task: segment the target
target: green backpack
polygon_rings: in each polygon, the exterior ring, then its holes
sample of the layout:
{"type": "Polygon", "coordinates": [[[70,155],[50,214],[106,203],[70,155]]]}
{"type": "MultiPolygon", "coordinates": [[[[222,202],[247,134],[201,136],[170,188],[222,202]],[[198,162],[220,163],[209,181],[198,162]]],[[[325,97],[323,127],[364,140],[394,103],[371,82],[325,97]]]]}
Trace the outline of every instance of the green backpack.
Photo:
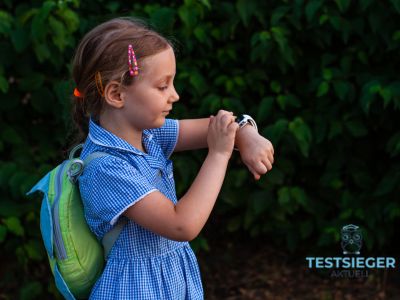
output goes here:
{"type": "Polygon", "coordinates": [[[71,150],[70,157],[48,173],[26,194],[29,195],[38,191],[43,192],[43,197],[40,214],[40,227],[43,240],[47,253],[57,288],[66,299],[77,299],[88,298],[93,286],[103,271],[105,259],[123,228],[126,222],[120,222],[110,231],[105,235],[101,244],[90,230],[85,220],[83,208],[78,186],[76,183],[78,178],[90,162],[95,159],[110,154],[101,152],[92,153],[83,161],[78,158],[74,158],[75,152],[84,146],[80,144],[71,150]]]}

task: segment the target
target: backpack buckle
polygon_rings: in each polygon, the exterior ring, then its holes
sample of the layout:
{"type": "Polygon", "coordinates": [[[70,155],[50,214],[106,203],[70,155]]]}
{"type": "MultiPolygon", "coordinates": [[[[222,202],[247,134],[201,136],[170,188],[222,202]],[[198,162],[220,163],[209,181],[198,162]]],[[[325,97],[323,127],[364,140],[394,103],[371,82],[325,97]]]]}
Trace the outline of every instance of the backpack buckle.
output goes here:
{"type": "Polygon", "coordinates": [[[73,159],[67,171],[67,175],[71,183],[75,184],[77,180],[77,179],[82,173],[84,169],[84,162],[80,159],[76,158],[78,159],[73,159]]]}

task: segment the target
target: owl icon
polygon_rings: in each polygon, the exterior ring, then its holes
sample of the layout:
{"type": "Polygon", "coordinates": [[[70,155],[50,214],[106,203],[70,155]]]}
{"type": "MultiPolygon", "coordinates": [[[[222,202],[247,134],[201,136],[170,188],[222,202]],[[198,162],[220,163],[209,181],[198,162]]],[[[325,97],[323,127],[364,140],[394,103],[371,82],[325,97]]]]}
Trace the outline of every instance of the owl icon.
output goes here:
{"type": "Polygon", "coordinates": [[[346,255],[352,254],[359,255],[362,245],[362,234],[360,228],[357,226],[352,224],[348,224],[350,225],[343,226],[341,232],[341,245],[343,250],[343,254],[346,255]]]}

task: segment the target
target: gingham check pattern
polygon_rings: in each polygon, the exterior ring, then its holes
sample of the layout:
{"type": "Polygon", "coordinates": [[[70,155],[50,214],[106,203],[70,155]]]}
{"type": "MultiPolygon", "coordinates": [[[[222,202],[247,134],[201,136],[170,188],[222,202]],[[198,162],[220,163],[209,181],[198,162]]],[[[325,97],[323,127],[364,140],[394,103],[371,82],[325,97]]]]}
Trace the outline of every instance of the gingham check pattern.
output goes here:
{"type": "MultiPolygon", "coordinates": [[[[161,128],[144,130],[142,141],[147,153],[143,153],[124,140],[104,129],[91,119],[89,125],[89,133],[80,158],[85,159],[90,153],[98,151],[106,152],[111,155],[94,159],[79,179],[79,186],[84,205],[86,221],[99,240],[116,224],[124,211],[153,191],[158,190],[176,204],[177,200],[173,175],[172,161],[168,159],[172,153],[177,141],[179,129],[179,124],[177,120],[167,119],[161,128]]],[[[129,219],[109,254],[104,272],[93,288],[90,299],[169,299],[173,300],[188,299],[203,299],[203,292],[200,274],[196,258],[188,242],[181,242],[173,241],[148,231],[129,219]]]]}

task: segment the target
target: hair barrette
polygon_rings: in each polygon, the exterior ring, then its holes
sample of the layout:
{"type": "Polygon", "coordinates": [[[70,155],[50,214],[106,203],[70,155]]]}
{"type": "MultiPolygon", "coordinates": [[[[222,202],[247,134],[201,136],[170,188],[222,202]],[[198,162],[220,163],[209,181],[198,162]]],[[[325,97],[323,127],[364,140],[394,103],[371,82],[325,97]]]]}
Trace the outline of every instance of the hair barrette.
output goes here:
{"type": "Polygon", "coordinates": [[[130,43],[128,46],[128,59],[129,73],[131,77],[136,76],[138,75],[138,71],[139,69],[137,64],[137,60],[132,46],[130,43]]]}
{"type": "Polygon", "coordinates": [[[98,70],[95,74],[95,81],[97,89],[99,93],[103,98],[104,96],[104,87],[103,87],[101,75],[99,71],[98,70]]]}
{"type": "Polygon", "coordinates": [[[75,97],[79,98],[83,98],[83,94],[76,88],[75,88],[73,93],[75,97]]]}

